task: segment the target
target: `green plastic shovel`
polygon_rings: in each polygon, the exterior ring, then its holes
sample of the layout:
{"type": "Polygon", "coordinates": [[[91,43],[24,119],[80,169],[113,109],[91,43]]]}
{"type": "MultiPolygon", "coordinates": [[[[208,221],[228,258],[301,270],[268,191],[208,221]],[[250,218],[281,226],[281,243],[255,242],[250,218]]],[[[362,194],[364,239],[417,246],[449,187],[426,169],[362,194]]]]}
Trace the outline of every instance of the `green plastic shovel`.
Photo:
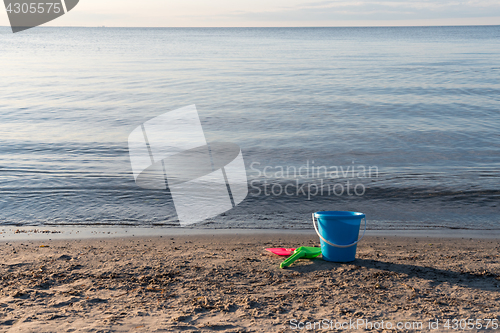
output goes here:
{"type": "Polygon", "coordinates": [[[285,268],[289,266],[298,259],[302,258],[306,259],[310,259],[315,258],[321,254],[321,248],[317,247],[300,247],[295,250],[293,254],[280,264],[280,268],[285,268]]]}

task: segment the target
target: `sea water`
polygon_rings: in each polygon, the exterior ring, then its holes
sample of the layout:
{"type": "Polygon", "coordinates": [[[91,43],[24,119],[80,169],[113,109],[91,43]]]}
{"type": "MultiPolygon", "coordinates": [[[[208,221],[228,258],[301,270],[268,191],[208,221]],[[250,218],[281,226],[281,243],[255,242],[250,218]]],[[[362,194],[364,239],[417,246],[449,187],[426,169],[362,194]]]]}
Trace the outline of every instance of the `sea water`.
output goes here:
{"type": "Polygon", "coordinates": [[[140,189],[133,180],[126,139],[132,130],[149,119],[184,106],[196,103],[207,142],[222,141],[237,143],[242,149],[249,182],[249,195],[240,205],[224,214],[195,225],[204,228],[312,228],[311,213],[322,210],[359,210],[367,215],[369,229],[416,229],[435,228],[500,229],[500,26],[467,27],[319,28],[36,28],[13,35],[8,27],[0,27],[0,225],[178,225],[175,209],[169,191],[140,189]]]}

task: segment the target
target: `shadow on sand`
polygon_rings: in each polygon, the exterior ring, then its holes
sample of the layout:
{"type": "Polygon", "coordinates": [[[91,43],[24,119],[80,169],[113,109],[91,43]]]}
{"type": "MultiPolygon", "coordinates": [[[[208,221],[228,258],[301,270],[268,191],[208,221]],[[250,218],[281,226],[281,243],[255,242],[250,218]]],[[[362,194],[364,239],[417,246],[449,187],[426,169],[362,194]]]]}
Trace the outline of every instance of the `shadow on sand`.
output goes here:
{"type": "Polygon", "coordinates": [[[488,271],[477,272],[462,272],[431,267],[407,264],[403,264],[387,262],[377,260],[361,259],[356,259],[355,261],[347,263],[337,263],[325,261],[321,259],[313,259],[309,265],[292,266],[288,269],[303,273],[318,271],[333,271],[340,268],[348,268],[357,269],[361,266],[371,270],[378,270],[406,275],[407,279],[416,278],[430,280],[432,285],[438,285],[443,283],[447,283],[468,288],[479,289],[487,291],[500,291],[500,275],[492,273],[488,271]]]}

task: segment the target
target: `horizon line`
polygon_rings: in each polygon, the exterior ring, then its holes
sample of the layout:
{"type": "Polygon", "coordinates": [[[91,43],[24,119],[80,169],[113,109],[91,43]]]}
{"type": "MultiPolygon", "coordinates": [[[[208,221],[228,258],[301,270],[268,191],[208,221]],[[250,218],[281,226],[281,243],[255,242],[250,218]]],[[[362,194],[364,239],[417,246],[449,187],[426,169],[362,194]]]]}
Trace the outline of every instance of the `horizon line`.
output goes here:
{"type": "MultiPolygon", "coordinates": [[[[185,26],[111,26],[100,25],[94,26],[37,26],[37,28],[108,28],[127,28],[158,29],[212,29],[225,29],[223,28],[234,29],[262,28],[269,29],[274,28],[278,29],[287,28],[394,28],[417,27],[423,27],[421,28],[430,27],[484,27],[489,26],[493,27],[500,26],[500,24],[467,24],[465,25],[389,25],[371,26],[367,25],[353,26],[243,26],[222,26],[218,27],[208,26],[191,26],[193,27],[185,26]]],[[[11,28],[11,26],[2,26],[2,28],[11,28]]]]}

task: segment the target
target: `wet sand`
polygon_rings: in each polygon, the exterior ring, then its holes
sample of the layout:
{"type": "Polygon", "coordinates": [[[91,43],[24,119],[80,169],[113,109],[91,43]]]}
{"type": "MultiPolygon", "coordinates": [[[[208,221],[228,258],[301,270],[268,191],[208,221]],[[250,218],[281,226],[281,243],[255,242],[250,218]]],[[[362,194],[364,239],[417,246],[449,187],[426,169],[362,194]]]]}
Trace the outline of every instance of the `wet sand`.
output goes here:
{"type": "Polygon", "coordinates": [[[500,243],[497,239],[442,238],[421,238],[368,236],[359,244],[356,262],[343,264],[327,262],[321,259],[298,261],[288,269],[279,269],[279,263],[284,259],[263,250],[267,247],[319,246],[317,236],[297,233],[217,234],[207,231],[206,235],[183,235],[155,237],[135,237],[102,239],[2,241],[0,245],[0,331],[27,332],[271,332],[304,331],[308,328],[335,328],[335,323],[340,331],[371,331],[370,326],[383,323],[386,332],[422,331],[453,332],[453,320],[473,319],[484,325],[481,330],[476,327],[469,331],[485,331],[484,327],[490,318],[490,329],[500,320],[500,243]],[[428,329],[429,321],[439,320],[439,330],[428,329]],[[449,318],[450,330],[444,327],[449,318]],[[398,323],[408,326],[397,329],[398,323]]]}

